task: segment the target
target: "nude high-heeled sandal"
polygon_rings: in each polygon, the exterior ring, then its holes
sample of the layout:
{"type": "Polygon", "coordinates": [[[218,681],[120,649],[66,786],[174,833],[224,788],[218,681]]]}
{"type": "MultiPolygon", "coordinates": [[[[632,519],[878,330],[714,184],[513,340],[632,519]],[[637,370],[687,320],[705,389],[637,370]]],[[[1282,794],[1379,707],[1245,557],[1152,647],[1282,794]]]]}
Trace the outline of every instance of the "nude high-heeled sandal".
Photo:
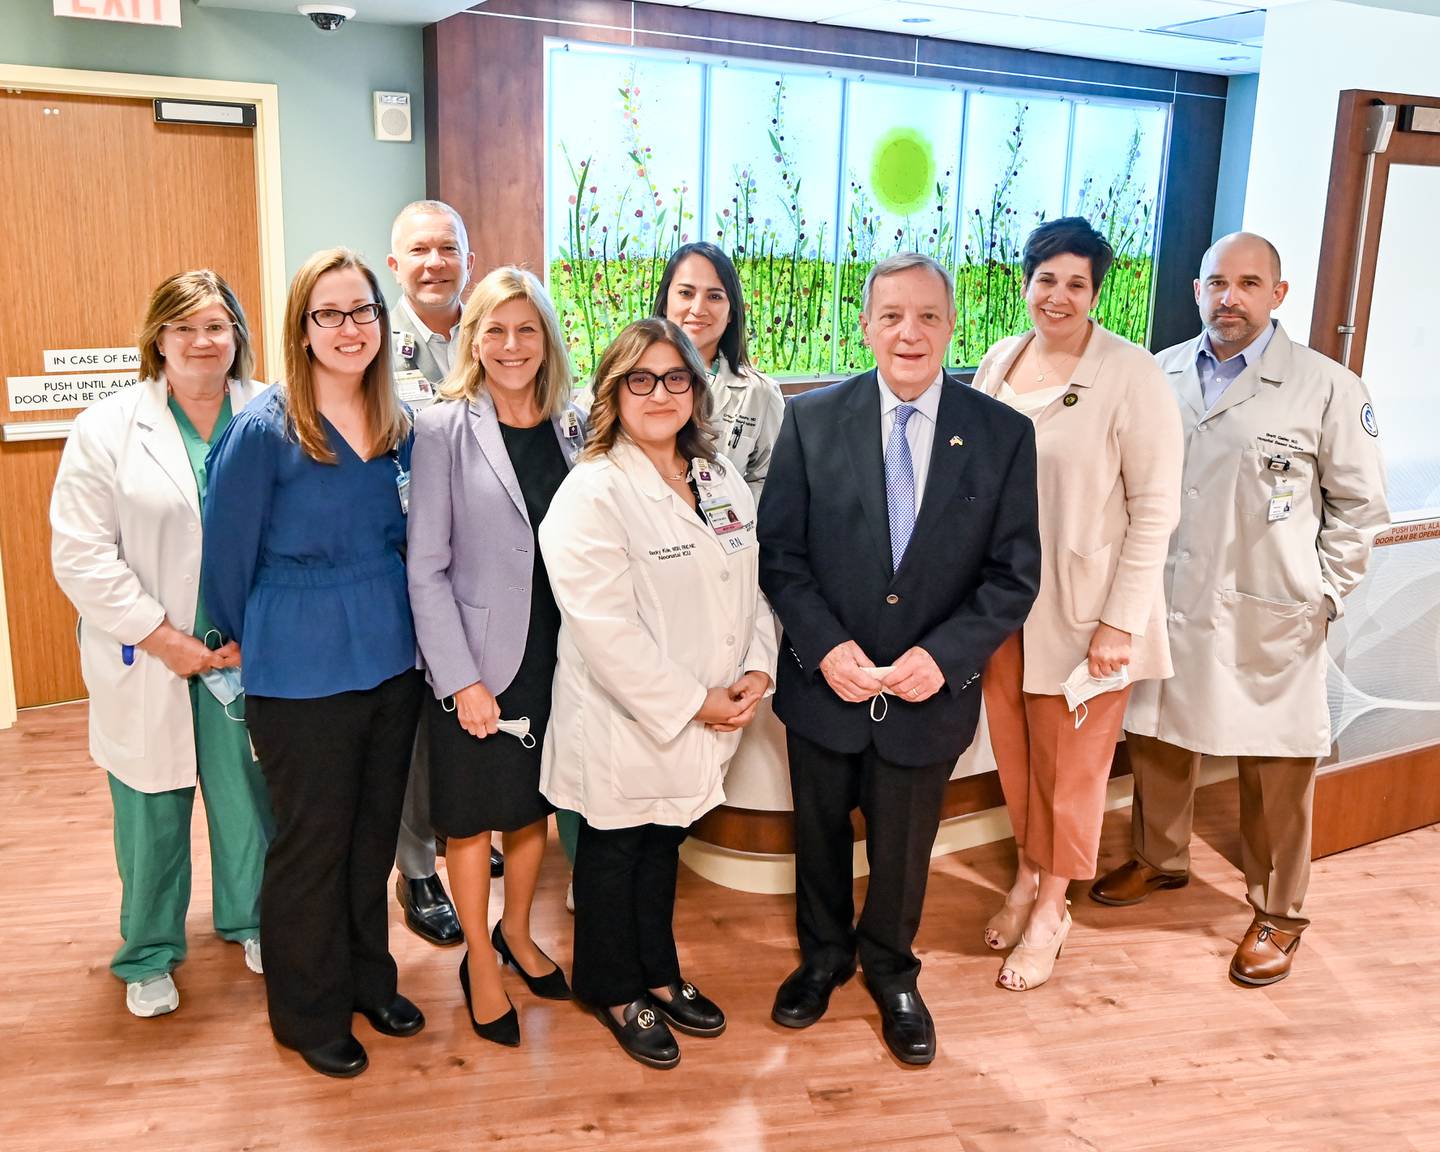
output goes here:
{"type": "Polygon", "coordinates": [[[985,944],[993,950],[1007,950],[1017,943],[1036,901],[1033,899],[1021,906],[1005,902],[1000,910],[991,917],[987,923],[984,936],[985,944]]]}
{"type": "Polygon", "coordinates": [[[1049,941],[1039,944],[1028,943],[1026,937],[1022,937],[1021,942],[1010,954],[1002,967],[1000,977],[1010,972],[1010,982],[1006,983],[997,977],[997,985],[1009,991],[1031,990],[1044,984],[1051,977],[1055,964],[1067,938],[1073,922],[1068,909],[1061,923],[1049,941]]]}

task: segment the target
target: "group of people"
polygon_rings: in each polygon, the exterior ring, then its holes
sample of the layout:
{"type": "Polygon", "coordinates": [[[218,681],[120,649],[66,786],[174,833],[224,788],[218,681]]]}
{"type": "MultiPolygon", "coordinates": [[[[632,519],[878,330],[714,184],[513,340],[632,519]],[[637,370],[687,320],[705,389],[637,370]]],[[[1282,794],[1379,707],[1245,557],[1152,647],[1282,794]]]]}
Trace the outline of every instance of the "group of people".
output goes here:
{"type": "Polygon", "coordinates": [[[1288,974],[1301,935],[1315,758],[1329,750],[1323,642],[1386,519],[1377,423],[1360,380],[1287,336],[1270,315],[1287,291],[1273,247],[1253,234],[1227,236],[1207,252],[1195,286],[1204,332],[1155,358],[1092,319],[1114,253],[1084,219],[1066,218],[1037,227],[1022,254],[1029,330],[990,349],[970,386],[944,371],[957,319],[949,271],[919,253],[881,260],[865,280],[860,323],[876,369],[790,400],[749,363],[741,279],[720,248],[687,243],[670,258],[649,316],[619,332],[578,394],[554,306],[533,274],[502,266],[467,290],[474,261],[460,216],[440,201],[418,201],[396,218],[390,262],[403,294],[393,313],[366,262],[344,248],[315,253],[293,278],[284,318],[281,385],[252,383],[251,332],[233,291],[211,271],[173,275],[153,293],[140,335],[141,382],[81,414],[64,453],[51,507],[55,577],[78,609],[93,758],[109,773],[122,895],[120,948],[111,964],[137,1016],[174,1011],[190,884],[189,821],[198,782],[210,825],[215,927],[264,978],[273,1035],[324,1075],[355,1076],[368,1065],[353,1013],[386,1035],[415,1035],[425,1015],[399,991],[387,935],[390,868],[407,926],[437,945],[467,943],[458,978],[475,1034],[503,1046],[521,1043],[520,1018],[500,979],[508,964],[537,998],[580,1000],[642,1064],[668,1069],[681,1059],[675,1033],[718,1036],[727,1017],[681,970],[672,928],[679,848],[692,824],[723,801],[726,766],[765,696],[785,726],[795,819],[797,968],[778,987],[771,1018],[790,1029],[814,1024],[859,962],[896,1060],[926,1065],[936,1050],[913,949],[947,780],[976,733],[982,699],[1018,850],[1015,880],[984,930],[1005,990],[1043,986],[1070,932],[1069,885],[1095,876],[1106,785],[1122,729],[1134,776],[1133,857],[1091,886],[1095,901],[1120,906],[1186,883],[1192,802],[1202,755],[1239,756],[1244,869],[1255,920],[1230,962],[1235,981],[1262,986],[1288,974]],[[572,871],[574,934],[570,980],[532,936],[531,910],[553,812],[572,871]],[[857,920],[852,892],[853,809],[863,812],[871,879],[857,920]],[[491,878],[504,874],[503,915],[488,925],[491,878]],[[443,841],[450,893],[436,875],[436,839],[443,841]]]}

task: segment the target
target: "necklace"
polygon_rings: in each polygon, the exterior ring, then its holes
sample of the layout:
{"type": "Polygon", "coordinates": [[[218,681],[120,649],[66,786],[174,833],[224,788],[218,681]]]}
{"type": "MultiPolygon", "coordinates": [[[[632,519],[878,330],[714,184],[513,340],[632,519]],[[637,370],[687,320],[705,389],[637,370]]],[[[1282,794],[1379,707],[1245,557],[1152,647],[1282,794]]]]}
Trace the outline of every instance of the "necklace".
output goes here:
{"type": "Polygon", "coordinates": [[[687,479],[689,474],[689,468],[687,467],[680,472],[673,475],[662,473],[662,478],[669,482],[679,482],[687,479]]]}
{"type": "MultiPolygon", "coordinates": [[[[1034,350],[1035,358],[1040,368],[1039,372],[1035,378],[1036,383],[1044,383],[1048,375],[1056,372],[1056,369],[1046,364],[1040,353],[1037,343],[1034,350]]],[[[1078,357],[1073,357],[1073,359],[1078,359],[1078,357]]]]}

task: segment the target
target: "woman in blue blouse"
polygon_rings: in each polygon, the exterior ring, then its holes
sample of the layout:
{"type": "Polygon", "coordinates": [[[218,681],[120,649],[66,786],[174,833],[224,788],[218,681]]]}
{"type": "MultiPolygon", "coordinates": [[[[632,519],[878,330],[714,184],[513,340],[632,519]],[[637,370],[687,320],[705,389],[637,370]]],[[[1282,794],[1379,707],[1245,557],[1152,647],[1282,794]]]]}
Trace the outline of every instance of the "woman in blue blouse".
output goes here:
{"type": "Polygon", "coordinates": [[[411,425],[392,385],[385,306],[374,273],[351,251],[334,249],[312,255],[291,283],[284,328],[285,380],[236,417],[210,455],[202,573],[203,593],[218,629],[243,647],[248,726],[273,800],[277,831],[266,858],[261,907],[269,1018],[276,1039],[326,1076],[353,1076],[367,1067],[366,1052],[351,1032],[353,1012],[361,1012],[383,1034],[409,1037],[425,1025],[422,1012],[397,992],[397,970],[388,947],[387,889],[423,684],[415,665],[415,643],[404,564],[411,425]]]}

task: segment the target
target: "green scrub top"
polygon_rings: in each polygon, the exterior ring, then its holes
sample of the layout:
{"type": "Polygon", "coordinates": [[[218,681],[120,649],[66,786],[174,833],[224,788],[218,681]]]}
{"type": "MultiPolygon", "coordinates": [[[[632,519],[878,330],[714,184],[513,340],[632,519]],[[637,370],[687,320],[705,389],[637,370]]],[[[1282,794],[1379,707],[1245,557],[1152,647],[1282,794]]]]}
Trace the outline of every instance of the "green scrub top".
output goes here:
{"type": "MultiPolygon", "coordinates": [[[[208,478],[206,462],[210,447],[225,431],[233,416],[228,389],[209,440],[203,438],[172,394],[168,400],[169,409],[178,426],[196,484],[199,505],[203,514],[208,487],[208,478]]],[[[202,639],[214,627],[202,598],[197,598],[193,635],[202,639]]]]}

